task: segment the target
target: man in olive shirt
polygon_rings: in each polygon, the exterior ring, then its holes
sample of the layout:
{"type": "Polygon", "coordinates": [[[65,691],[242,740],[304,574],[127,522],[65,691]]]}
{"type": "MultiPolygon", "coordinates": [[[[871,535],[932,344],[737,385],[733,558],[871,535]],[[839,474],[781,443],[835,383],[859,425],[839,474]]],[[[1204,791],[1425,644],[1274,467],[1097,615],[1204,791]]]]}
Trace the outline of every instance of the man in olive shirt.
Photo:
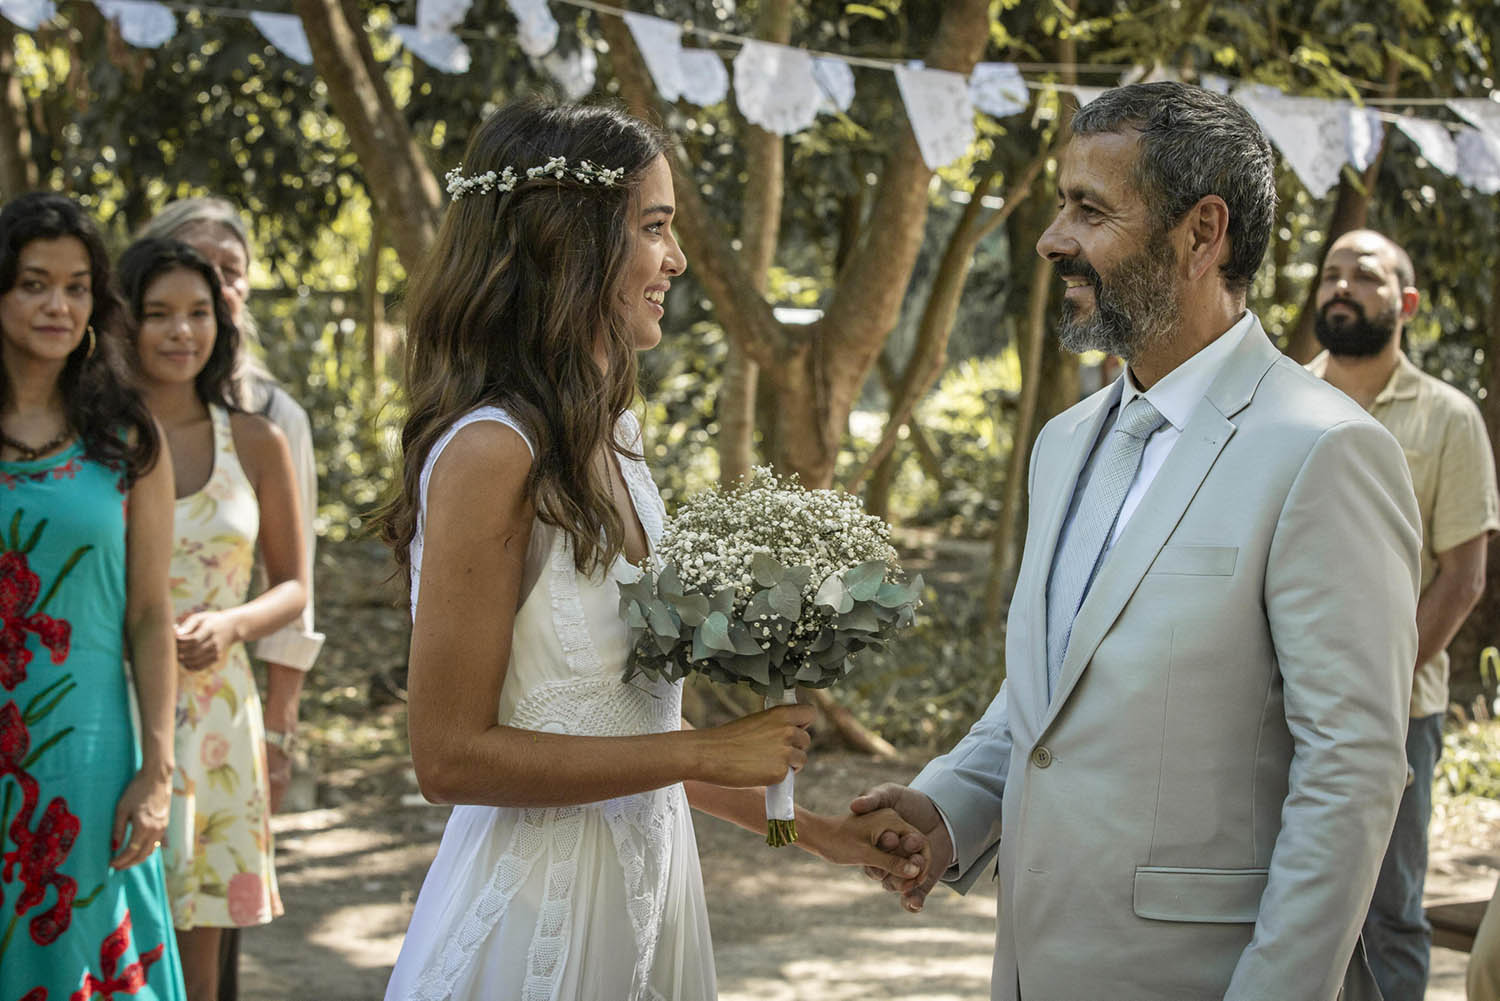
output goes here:
{"type": "Polygon", "coordinates": [[[1447,707],[1449,662],[1446,648],[1483,591],[1488,533],[1500,527],[1493,455],[1480,411],[1466,395],[1419,370],[1402,352],[1402,328],[1418,308],[1419,298],[1410,257],[1386,237],[1364,229],[1340,236],[1329,250],[1318,287],[1316,334],[1326,350],[1307,367],[1354,399],[1398,439],[1408,461],[1422,519],[1421,592],[1417,609],[1418,640],[1407,747],[1412,776],[1402,800],[1363,933],[1370,963],[1386,1001],[1421,1001],[1426,989],[1431,936],[1422,905],[1433,777],[1441,749],[1441,724],[1447,707]]]}

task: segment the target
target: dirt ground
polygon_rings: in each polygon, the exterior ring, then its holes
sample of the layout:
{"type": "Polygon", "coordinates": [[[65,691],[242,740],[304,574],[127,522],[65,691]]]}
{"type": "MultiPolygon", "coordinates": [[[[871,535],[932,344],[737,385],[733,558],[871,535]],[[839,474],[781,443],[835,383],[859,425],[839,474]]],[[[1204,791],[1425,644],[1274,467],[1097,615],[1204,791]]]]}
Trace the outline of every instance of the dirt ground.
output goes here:
{"type": "MultiPolygon", "coordinates": [[[[426,804],[417,793],[404,748],[404,709],[399,700],[407,632],[397,586],[380,583],[387,571],[381,552],[370,544],[325,545],[318,568],[320,626],[330,637],[304,701],[304,732],[312,751],[291,797],[293,810],[276,818],[277,867],[287,915],[244,936],[240,994],[244,1001],[369,1001],[379,999],[449,811],[426,804]]],[[[696,816],[697,833],[711,920],[721,1001],[849,1001],[876,997],[893,1001],[986,1001],[988,994],[995,901],[986,891],[964,897],[939,889],[921,915],[907,915],[884,891],[854,870],[831,868],[796,848],[770,849],[754,836],[710,817],[696,816]]],[[[1500,801],[1468,799],[1439,802],[1433,826],[1429,902],[1488,897],[1500,872],[1500,801]]],[[[909,779],[924,763],[918,757],[892,762],[822,748],[797,780],[798,802],[822,811],[844,810],[850,796],[879,781],[909,779]]],[[[1436,948],[1427,1001],[1463,1001],[1464,954],[1436,948]]]]}

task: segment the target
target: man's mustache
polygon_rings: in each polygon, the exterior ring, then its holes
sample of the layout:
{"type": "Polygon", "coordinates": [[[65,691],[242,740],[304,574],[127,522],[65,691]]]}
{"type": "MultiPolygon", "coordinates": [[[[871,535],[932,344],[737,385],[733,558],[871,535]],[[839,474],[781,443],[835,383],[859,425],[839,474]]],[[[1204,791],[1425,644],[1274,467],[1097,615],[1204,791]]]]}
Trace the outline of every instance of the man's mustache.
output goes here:
{"type": "Polygon", "coordinates": [[[1335,298],[1324,304],[1319,313],[1326,318],[1329,310],[1335,306],[1342,306],[1351,310],[1360,322],[1367,318],[1363,307],[1352,299],[1342,298],[1335,298]]]}
{"type": "Polygon", "coordinates": [[[1060,258],[1054,261],[1055,273],[1060,277],[1082,277],[1089,281],[1096,289],[1102,287],[1102,279],[1098,272],[1083,258],[1079,256],[1060,258]]]}

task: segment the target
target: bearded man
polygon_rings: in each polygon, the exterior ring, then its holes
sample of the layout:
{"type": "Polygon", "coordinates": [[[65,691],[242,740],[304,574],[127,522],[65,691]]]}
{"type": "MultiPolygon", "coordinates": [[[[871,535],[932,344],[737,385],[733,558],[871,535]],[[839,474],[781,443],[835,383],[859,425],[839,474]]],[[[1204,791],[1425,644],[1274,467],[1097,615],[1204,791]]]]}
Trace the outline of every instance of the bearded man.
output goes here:
{"type": "Polygon", "coordinates": [[[905,787],[882,785],[853,801],[856,813],[891,805],[928,835],[931,876],[887,883],[915,911],[939,878],[965,891],[981,874],[998,873],[999,906],[992,997],[1033,1001],[1329,1001],[1377,996],[1357,941],[1405,779],[1404,718],[1417,641],[1415,618],[1420,539],[1417,506],[1399,444],[1355,403],[1278,352],[1245,302],[1276,217],[1272,149],[1254,121],[1231,99],[1173,82],[1110,90],[1077,113],[1059,168],[1056,218],[1037,244],[1063,281],[1062,344],[1117,353],[1127,364],[1121,378],[1048,423],[1035,442],[1029,473],[1029,527],[1006,637],[1007,681],[964,740],[905,787]]]}
{"type": "Polygon", "coordinates": [[[1467,395],[1418,369],[1402,352],[1403,331],[1420,304],[1413,266],[1405,251],[1380,233],[1362,229],[1339,236],[1328,250],[1317,290],[1316,335],[1325,349],[1307,368],[1350,396],[1395,436],[1405,452],[1417,497],[1422,525],[1421,590],[1416,613],[1418,644],[1413,664],[1406,752],[1410,774],[1363,931],[1371,967],[1387,1001],[1420,1001],[1426,991],[1432,933],[1422,905],[1435,766],[1441,755],[1441,725],[1448,705],[1448,645],[1484,591],[1488,535],[1500,526],[1493,454],[1481,413],[1467,395]]]}

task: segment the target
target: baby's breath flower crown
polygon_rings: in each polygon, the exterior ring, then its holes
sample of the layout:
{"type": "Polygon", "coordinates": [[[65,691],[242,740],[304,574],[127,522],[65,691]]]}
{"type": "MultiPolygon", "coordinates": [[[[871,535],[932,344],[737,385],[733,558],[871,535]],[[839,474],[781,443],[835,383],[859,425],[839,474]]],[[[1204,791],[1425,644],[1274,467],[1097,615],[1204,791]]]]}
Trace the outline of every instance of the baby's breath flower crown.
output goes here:
{"type": "Polygon", "coordinates": [[[543,165],[529,167],[519,174],[512,166],[506,166],[499,172],[492,170],[472,175],[463,175],[461,163],[445,174],[446,190],[454,202],[470,195],[487,193],[492,191],[511,192],[524,179],[550,178],[556,180],[571,180],[581,184],[613,187],[619,184],[626,174],[625,168],[604,168],[585,159],[571,165],[565,157],[552,157],[543,165]]]}
{"type": "Polygon", "coordinates": [[[796,685],[824,688],[850,672],[850,655],[867,648],[883,648],[894,632],[912,623],[922,589],[921,577],[905,582],[885,521],[865,513],[858,498],[838,490],[806,490],[793,480],[779,478],[768,468],[758,466],[747,483],[734,489],[705,491],[687,500],[667,527],[658,548],[664,564],[659,573],[646,572],[636,583],[621,585],[621,612],[632,629],[633,647],[626,680],[639,673],[675,681],[695,671],[727,684],[743,681],[775,702],[796,685]]]}

